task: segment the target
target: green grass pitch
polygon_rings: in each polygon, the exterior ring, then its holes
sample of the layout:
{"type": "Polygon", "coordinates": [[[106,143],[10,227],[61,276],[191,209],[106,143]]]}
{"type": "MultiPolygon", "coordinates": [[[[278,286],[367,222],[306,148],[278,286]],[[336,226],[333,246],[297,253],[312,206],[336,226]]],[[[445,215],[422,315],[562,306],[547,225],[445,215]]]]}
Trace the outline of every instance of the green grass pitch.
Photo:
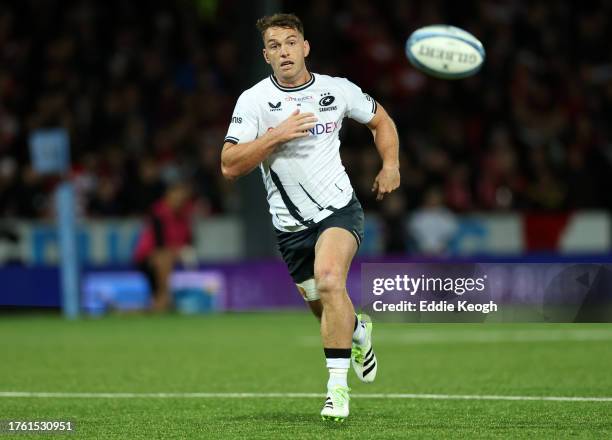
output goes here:
{"type": "Polygon", "coordinates": [[[374,340],[380,364],[378,381],[370,385],[360,384],[352,371],[349,376],[353,394],[350,417],[344,424],[324,423],[319,417],[327,374],[315,319],[302,312],[275,312],[189,317],[171,316],[118,316],[69,322],[53,316],[0,316],[0,391],[102,393],[321,393],[321,397],[165,397],[0,397],[0,419],[39,420],[70,420],[76,422],[76,432],[70,435],[0,434],[2,438],[186,439],[191,438],[360,438],[602,438],[612,438],[612,401],[472,400],[409,398],[368,398],[365,394],[398,393],[456,395],[549,396],[612,397],[612,325],[582,325],[513,324],[497,325],[457,324],[375,324],[374,340]]]}

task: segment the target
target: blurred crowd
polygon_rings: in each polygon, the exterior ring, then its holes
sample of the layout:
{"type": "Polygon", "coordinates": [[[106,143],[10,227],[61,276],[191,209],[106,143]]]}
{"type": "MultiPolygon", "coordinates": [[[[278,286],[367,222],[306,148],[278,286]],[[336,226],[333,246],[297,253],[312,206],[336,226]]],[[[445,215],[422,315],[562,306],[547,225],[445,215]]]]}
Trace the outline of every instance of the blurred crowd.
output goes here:
{"type": "Polygon", "coordinates": [[[222,181],[219,171],[219,152],[238,89],[235,79],[238,73],[231,62],[238,42],[228,40],[230,15],[224,20],[216,20],[215,13],[223,17],[223,11],[209,10],[195,2],[152,2],[148,3],[115,1],[36,1],[32,0],[0,4],[0,216],[47,217],[53,208],[49,195],[56,182],[38,175],[29,165],[28,134],[38,128],[62,126],[70,132],[73,167],[72,174],[79,196],[79,208],[85,215],[103,217],[143,214],[162,195],[166,186],[178,180],[191,179],[202,215],[213,215],[228,209],[232,200],[231,190],[222,181]]]}
{"type": "MultiPolygon", "coordinates": [[[[592,1],[401,1],[380,1],[320,1],[282,2],[284,11],[300,15],[312,48],[308,66],[315,72],[348,77],[384,105],[396,121],[401,138],[402,188],[379,205],[369,192],[380,163],[367,128],[348,122],[342,132],[344,162],[366,210],[377,211],[391,224],[409,213],[432,205],[453,212],[513,210],[556,211],[587,208],[612,209],[612,193],[606,190],[612,175],[612,11],[612,0],[592,1]],[[488,57],[481,73],[460,82],[431,79],[412,68],[403,53],[407,36],[419,26],[448,22],[473,32],[484,43],[488,57]]],[[[166,185],[178,179],[191,179],[200,213],[207,215],[235,211],[240,203],[235,191],[219,174],[219,153],[235,100],[244,87],[240,64],[242,45],[234,24],[241,5],[238,1],[186,1],[148,3],[113,1],[27,1],[0,4],[0,216],[44,217],[50,214],[50,192],[55,182],[37,175],[29,166],[28,135],[33,129],[61,125],[70,131],[74,171],[82,213],[93,216],[141,215],[163,192],[166,185]]]]}

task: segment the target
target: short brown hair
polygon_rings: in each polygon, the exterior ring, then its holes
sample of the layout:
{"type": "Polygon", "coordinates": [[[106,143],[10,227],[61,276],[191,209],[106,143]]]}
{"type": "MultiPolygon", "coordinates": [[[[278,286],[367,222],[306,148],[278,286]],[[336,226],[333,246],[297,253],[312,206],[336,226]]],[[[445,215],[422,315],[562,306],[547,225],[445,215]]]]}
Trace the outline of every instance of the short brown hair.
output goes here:
{"type": "Polygon", "coordinates": [[[304,28],[300,19],[295,14],[277,13],[276,14],[265,16],[257,20],[256,25],[257,28],[261,33],[263,39],[266,29],[273,27],[288,28],[296,30],[304,37],[304,28]]]}

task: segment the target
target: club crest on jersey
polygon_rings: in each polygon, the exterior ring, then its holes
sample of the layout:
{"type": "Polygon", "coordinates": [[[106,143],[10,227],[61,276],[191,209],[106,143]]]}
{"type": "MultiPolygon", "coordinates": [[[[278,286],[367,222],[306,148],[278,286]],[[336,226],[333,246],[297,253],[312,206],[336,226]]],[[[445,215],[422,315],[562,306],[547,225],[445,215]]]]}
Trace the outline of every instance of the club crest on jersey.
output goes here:
{"type": "Polygon", "coordinates": [[[280,101],[275,104],[268,102],[269,107],[271,112],[276,111],[281,111],[281,103],[280,101]]]}
{"type": "Polygon", "coordinates": [[[329,93],[325,93],[321,95],[322,97],[319,101],[319,107],[320,105],[319,111],[321,112],[337,110],[337,106],[331,106],[331,104],[335,102],[335,97],[329,93]]]}

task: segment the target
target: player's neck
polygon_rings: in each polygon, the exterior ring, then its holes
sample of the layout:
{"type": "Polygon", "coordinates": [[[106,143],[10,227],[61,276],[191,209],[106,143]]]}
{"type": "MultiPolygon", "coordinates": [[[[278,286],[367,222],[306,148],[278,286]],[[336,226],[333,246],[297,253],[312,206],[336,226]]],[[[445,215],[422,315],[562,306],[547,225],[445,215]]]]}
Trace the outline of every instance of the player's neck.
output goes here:
{"type": "Polygon", "coordinates": [[[286,80],[282,80],[278,75],[274,74],[276,80],[281,86],[286,87],[298,87],[310,81],[311,77],[311,73],[305,68],[301,73],[297,74],[294,78],[286,80]]]}

